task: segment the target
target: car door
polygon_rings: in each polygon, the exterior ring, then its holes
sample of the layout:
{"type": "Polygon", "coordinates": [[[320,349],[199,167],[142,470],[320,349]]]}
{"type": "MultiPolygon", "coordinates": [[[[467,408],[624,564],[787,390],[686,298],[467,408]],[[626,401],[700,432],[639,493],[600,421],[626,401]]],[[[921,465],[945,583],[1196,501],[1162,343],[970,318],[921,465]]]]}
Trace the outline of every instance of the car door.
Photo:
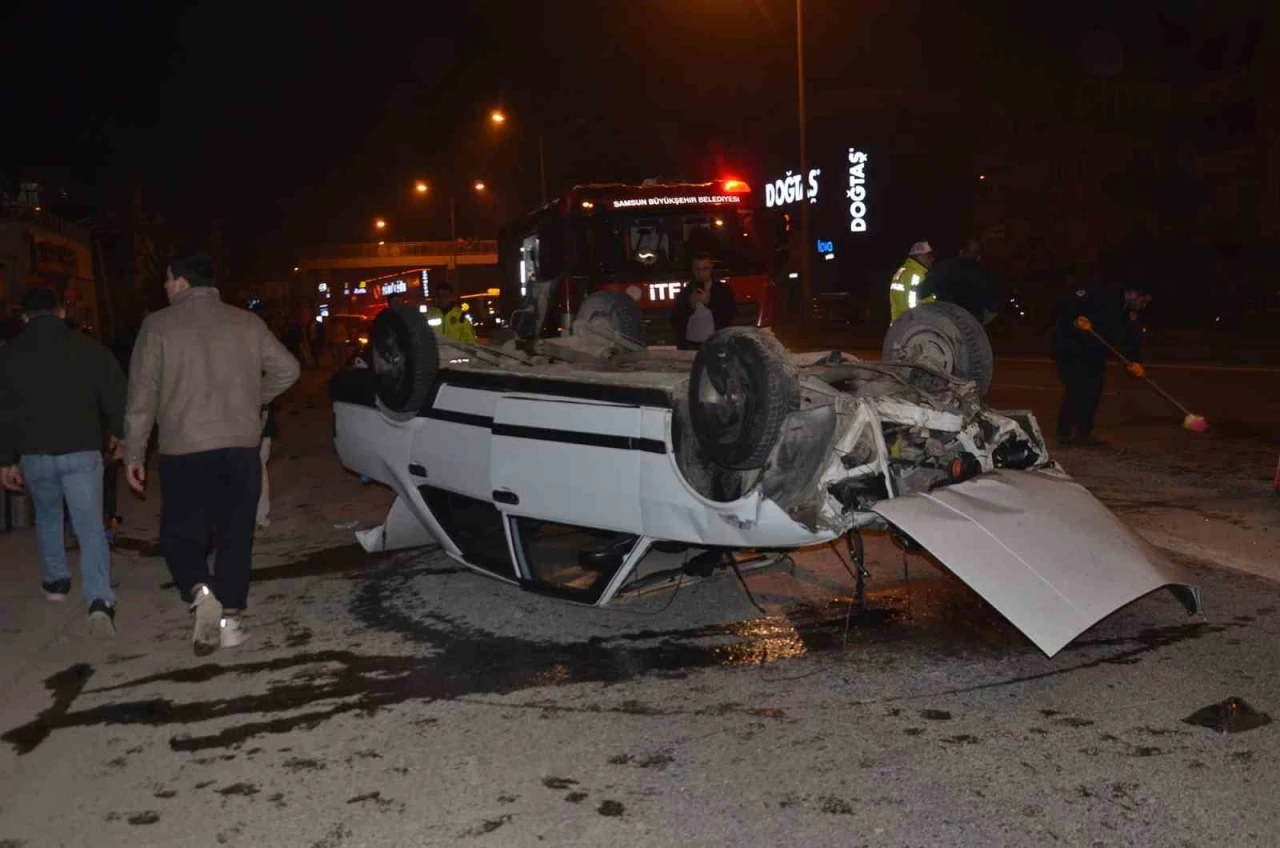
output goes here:
{"type": "Polygon", "coordinates": [[[610,586],[616,587],[648,546],[641,537],[642,518],[639,495],[640,458],[646,451],[666,453],[664,443],[640,437],[642,411],[640,407],[585,401],[507,396],[500,398],[495,408],[490,465],[494,504],[506,515],[520,577],[536,588],[586,603],[598,603],[610,586]]]}
{"type": "Polygon", "coordinates": [[[665,446],[640,437],[642,409],[638,406],[618,405],[589,401],[503,396],[496,403],[492,431],[490,469],[494,500],[505,512],[556,522],[638,534],[642,529],[638,486],[640,453],[647,449],[665,453],[665,446]]]}

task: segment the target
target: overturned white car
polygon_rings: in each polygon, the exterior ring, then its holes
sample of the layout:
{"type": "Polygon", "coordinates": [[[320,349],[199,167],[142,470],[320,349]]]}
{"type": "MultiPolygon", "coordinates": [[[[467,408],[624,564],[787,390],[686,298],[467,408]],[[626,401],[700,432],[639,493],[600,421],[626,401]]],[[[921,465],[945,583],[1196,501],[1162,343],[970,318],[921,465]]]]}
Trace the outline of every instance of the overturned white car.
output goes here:
{"type": "Polygon", "coordinates": [[[480,572],[580,602],[599,605],[683,573],[702,574],[735,564],[744,552],[775,553],[851,537],[866,527],[886,528],[928,550],[1050,655],[1114,610],[1159,587],[1171,586],[1191,611],[1199,611],[1199,593],[1050,460],[1037,423],[1029,412],[995,412],[981,400],[991,378],[991,351],[981,326],[962,310],[942,303],[918,307],[890,328],[883,362],[865,362],[837,353],[792,357],[769,333],[751,328],[726,328],[694,352],[648,349],[636,341],[640,325],[634,303],[624,294],[597,291],[581,304],[571,336],[475,347],[444,341],[412,309],[390,308],[375,320],[365,361],[336,374],[332,383],[337,451],[345,467],[391,486],[398,496],[384,525],[361,536],[367,550],[383,550],[437,542],[454,558],[480,572]]]}

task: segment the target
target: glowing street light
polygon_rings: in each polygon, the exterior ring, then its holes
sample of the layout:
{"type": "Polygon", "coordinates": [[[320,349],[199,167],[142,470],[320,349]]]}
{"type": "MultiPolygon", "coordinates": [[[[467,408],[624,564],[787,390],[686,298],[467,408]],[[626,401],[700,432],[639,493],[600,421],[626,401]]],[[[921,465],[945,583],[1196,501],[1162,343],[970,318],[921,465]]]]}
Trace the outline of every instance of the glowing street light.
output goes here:
{"type": "Polygon", "coordinates": [[[421,180],[416,182],[414,187],[416,192],[420,194],[425,194],[428,190],[428,186],[426,182],[421,180]]]}
{"type": "MultiPolygon", "coordinates": [[[[544,136],[540,120],[537,127],[539,176],[542,203],[545,203],[547,199],[544,136]]],[[[491,112],[490,119],[492,124],[499,127],[505,124],[507,120],[505,113],[498,108],[491,112]]]]}
{"type": "Polygon", "coordinates": [[[379,230],[383,230],[387,227],[387,222],[381,218],[377,218],[374,222],[375,228],[379,230]]]}
{"type": "Polygon", "coordinates": [[[477,180],[474,184],[475,191],[480,192],[484,192],[486,189],[486,185],[482,180],[477,180]]]}

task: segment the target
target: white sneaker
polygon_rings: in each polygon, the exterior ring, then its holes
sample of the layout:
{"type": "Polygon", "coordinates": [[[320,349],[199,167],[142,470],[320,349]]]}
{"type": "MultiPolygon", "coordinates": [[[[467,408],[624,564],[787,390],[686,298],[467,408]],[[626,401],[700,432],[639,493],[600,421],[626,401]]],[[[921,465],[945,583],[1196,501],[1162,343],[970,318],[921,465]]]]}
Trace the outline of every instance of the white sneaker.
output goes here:
{"type": "Polygon", "coordinates": [[[225,648],[237,647],[250,637],[250,631],[243,627],[238,616],[223,616],[220,620],[219,639],[220,647],[225,648]]]}
{"type": "Polygon", "coordinates": [[[218,648],[221,643],[220,622],[222,615],[222,605],[207,586],[200,584],[194,588],[195,599],[189,608],[196,614],[193,635],[193,647],[196,656],[206,656],[218,648]]]}

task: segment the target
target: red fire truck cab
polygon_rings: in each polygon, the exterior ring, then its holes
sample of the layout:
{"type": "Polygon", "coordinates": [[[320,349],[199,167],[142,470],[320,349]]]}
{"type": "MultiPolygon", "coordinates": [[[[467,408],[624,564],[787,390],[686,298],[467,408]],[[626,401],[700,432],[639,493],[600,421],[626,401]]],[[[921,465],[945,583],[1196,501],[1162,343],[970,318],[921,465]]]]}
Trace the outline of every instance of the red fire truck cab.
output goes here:
{"type": "MultiPolygon", "coordinates": [[[[536,333],[553,336],[564,329],[584,297],[595,290],[617,290],[636,298],[644,318],[648,343],[669,343],[675,336],[668,317],[677,296],[691,278],[691,263],[695,254],[706,253],[712,258],[715,278],[726,282],[734,292],[737,307],[734,324],[770,327],[773,321],[774,293],[756,234],[750,188],[740,180],[701,183],[590,184],[576,186],[566,194],[504,227],[498,239],[503,313],[509,315],[533,305],[544,317],[536,333]]],[[[522,334],[531,335],[535,328],[525,327],[522,334]]]]}

